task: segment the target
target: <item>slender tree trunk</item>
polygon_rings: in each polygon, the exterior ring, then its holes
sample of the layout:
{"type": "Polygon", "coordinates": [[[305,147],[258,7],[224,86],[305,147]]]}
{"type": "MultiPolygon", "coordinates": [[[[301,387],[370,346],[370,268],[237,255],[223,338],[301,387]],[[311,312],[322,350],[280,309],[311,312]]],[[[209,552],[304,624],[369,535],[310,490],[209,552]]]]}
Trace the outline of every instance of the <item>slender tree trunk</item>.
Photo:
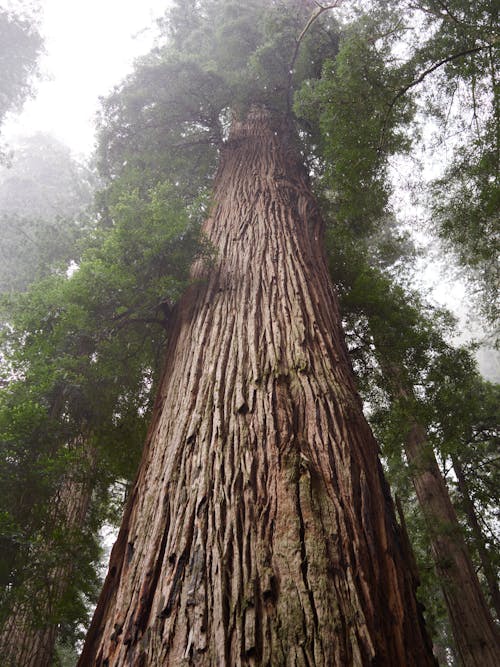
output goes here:
{"type": "MultiPolygon", "coordinates": [[[[439,469],[433,448],[428,441],[425,427],[414,420],[405,436],[404,447],[419,505],[425,518],[432,549],[434,562],[440,581],[457,650],[464,667],[497,667],[500,653],[500,637],[486,602],[445,481],[439,469]]],[[[375,340],[380,365],[390,385],[393,396],[411,405],[415,403],[414,391],[402,379],[401,368],[385,359],[381,351],[386,347],[375,340]]]]}
{"type": "MultiPolygon", "coordinates": [[[[36,581],[28,580],[20,591],[10,614],[0,631],[0,666],[5,667],[51,667],[53,661],[58,629],[56,608],[65,591],[74,570],[74,565],[69,559],[47,570],[43,583],[39,572],[36,581]]],[[[88,514],[91,497],[91,486],[89,482],[68,478],[63,482],[57,496],[53,501],[53,520],[69,531],[77,530],[84,524],[88,514]]],[[[50,542],[41,547],[43,551],[42,558],[50,552],[51,546],[50,542]]]]}
{"type": "Polygon", "coordinates": [[[235,122],[223,150],[215,186],[215,208],[204,229],[218,254],[214,267],[194,269],[201,281],[179,305],[167,355],[165,373],[138,476],[132,491],[106,579],[79,665],[137,666],[222,665],[422,666],[435,664],[414,594],[414,580],[405,558],[391,498],[381,470],[376,443],[363,416],[341,332],[338,310],[322,252],[322,223],[304,170],[298,161],[287,130],[265,110],[254,108],[243,122],[235,122]]]}
{"type": "Polygon", "coordinates": [[[488,552],[473,502],[470,495],[467,480],[461,464],[458,457],[452,457],[453,468],[457,477],[458,487],[462,496],[465,512],[474,540],[488,588],[492,604],[496,612],[498,620],[500,620],[500,592],[497,577],[488,552]]]}
{"type": "Polygon", "coordinates": [[[424,428],[418,424],[414,424],[409,431],[405,444],[405,449],[420,507],[425,515],[430,537],[436,569],[439,575],[457,649],[464,667],[495,667],[499,665],[500,647],[498,632],[487,605],[444,480],[424,428]]]}

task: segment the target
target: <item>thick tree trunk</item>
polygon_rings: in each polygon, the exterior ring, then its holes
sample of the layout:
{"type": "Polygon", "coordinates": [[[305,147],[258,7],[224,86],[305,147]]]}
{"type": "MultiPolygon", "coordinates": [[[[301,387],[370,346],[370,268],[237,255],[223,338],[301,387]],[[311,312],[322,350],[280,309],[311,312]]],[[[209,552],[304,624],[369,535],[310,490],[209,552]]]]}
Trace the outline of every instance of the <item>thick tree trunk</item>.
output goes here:
{"type": "Polygon", "coordinates": [[[430,537],[436,569],[439,575],[457,649],[464,667],[495,667],[499,665],[500,647],[498,632],[486,603],[445,482],[439,468],[432,448],[428,442],[425,430],[421,425],[414,424],[409,431],[405,444],[405,449],[420,507],[425,515],[430,537]]]}
{"type": "Polygon", "coordinates": [[[435,664],[414,595],[414,580],[405,560],[392,502],[378,460],[378,448],[363,416],[344,345],[337,308],[322,251],[322,224],[307,179],[284,128],[263,109],[253,109],[245,121],[235,122],[223,151],[216,181],[214,213],[204,227],[218,254],[214,266],[194,270],[201,281],[180,304],[167,355],[165,374],[138,477],[132,491],[104,587],[79,664],[104,666],[255,665],[378,665],[399,667],[435,664]]]}
{"type": "MultiPolygon", "coordinates": [[[[19,592],[10,614],[0,631],[0,666],[5,667],[50,667],[53,663],[54,653],[58,630],[57,617],[57,606],[66,589],[74,570],[74,563],[68,559],[43,573],[39,573],[36,581],[32,579],[27,581],[19,592]]],[[[91,497],[91,486],[88,482],[69,478],[62,484],[57,496],[53,501],[53,520],[69,531],[77,530],[84,524],[88,514],[91,497]]],[[[51,550],[51,543],[42,545],[42,559],[51,550]]]]}
{"type": "Polygon", "coordinates": [[[456,456],[452,458],[453,468],[457,477],[458,487],[462,496],[464,509],[474,540],[475,545],[478,553],[492,603],[498,619],[500,622],[500,592],[498,584],[498,579],[487,548],[485,544],[485,539],[476,512],[473,501],[470,495],[466,476],[459,460],[456,456]]]}

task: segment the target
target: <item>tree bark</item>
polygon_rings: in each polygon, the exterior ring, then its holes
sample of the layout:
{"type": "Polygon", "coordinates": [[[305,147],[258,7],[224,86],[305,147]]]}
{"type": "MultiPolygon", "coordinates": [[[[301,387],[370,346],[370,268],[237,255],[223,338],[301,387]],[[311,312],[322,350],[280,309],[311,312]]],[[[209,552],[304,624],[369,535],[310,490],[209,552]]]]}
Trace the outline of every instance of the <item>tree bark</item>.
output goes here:
{"type": "Polygon", "coordinates": [[[225,665],[423,666],[435,664],[414,592],[415,582],[405,558],[393,505],[379,462],[377,445],[363,416],[341,330],[340,319],[322,250],[322,221],[286,125],[263,109],[254,108],[244,120],[234,122],[230,136],[223,148],[214,191],[214,209],[204,228],[218,255],[212,267],[195,266],[198,283],[179,304],[168,349],[164,375],[142,461],[110,562],[110,567],[79,664],[80,666],[225,665]]]}
{"type": "MultiPolygon", "coordinates": [[[[64,561],[44,573],[38,573],[37,580],[29,579],[18,593],[11,612],[0,630],[0,664],[4,667],[50,667],[53,663],[55,647],[58,631],[57,606],[66,590],[74,569],[74,563],[65,557],[64,561]]],[[[63,481],[57,496],[53,500],[53,508],[52,519],[66,530],[77,530],[86,522],[91,500],[91,484],[86,480],[77,480],[69,477],[63,481]]],[[[94,451],[83,450],[92,467],[95,463],[94,451]]],[[[42,558],[50,552],[51,545],[49,541],[42,546],[42,558]]]]}
{"type": "Polygon", "coordinates": [[[432,447],[428,442],[425,429],[420,425],[415,423],[410,429],[405,444],[405,450],[412,474],[413,481],[420,507],[424,514],[429,532],[435,564],[439,577],[450,619],[457,650],[464,667],[495,667],[499,664],[500,648],[499,635],[486,602],[445,483],[438,466],[432,447]]]}
{"type": "Polygon", "coordinates": [[[498,579],[485,543],[485,539],[477,516],[473,501],[470,495],[466,476],[458,457],[452,455],[453,468],[457,477],[458,487],[462,496],[465,513],[473,535],[474,541],[481,564],[493,607],[500,622],[500,592],[498,584],[498,579]]]}

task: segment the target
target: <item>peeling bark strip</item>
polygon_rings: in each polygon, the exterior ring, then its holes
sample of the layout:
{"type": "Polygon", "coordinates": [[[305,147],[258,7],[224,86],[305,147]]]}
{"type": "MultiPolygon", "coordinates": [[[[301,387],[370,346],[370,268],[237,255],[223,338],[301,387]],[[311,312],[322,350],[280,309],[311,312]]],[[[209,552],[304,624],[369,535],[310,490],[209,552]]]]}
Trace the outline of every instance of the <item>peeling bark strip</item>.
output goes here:
{"type": "Polygon", "coordinates": [[[219,254],[213,268],[194,267],[201,283],[182,300],[167,355],[166,371],[143,459],[96,614],[79,665],[92,665],[222,665],[345,666],[349,665],[422,666],[435,664],[414,596],[414,581],[404,557],[391,499],[377,457],[377,446],[364,419],[343,340],[337,306],[322,252],[322,223],[303,167],[298,162],[286,129],[262,109],[254,108],[245,121],[235,122],[223,151],[215,186],[215,207],[204,229],[219,254]]]}

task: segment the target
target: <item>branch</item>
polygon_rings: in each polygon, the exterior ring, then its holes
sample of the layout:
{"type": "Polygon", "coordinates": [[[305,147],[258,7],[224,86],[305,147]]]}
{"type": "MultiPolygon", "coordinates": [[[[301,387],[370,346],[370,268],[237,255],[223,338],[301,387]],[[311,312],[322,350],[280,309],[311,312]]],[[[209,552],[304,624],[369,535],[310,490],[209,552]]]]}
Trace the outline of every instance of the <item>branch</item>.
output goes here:
{"type": "Polygon", "coordinates": [[[317,8],[312,14],[306,24],[299,36],[296,42],[295,48],[289,68],[287,91],[287,114],[290,114],[292,103],[292,85],[294,69],[301,43],[303,39],[314,22],[325,12],[331,9],[334,9],[339,7],[343,0],[336,0],[336,2],[326,5],[320,4],[317,0],[313,0],[317,8]]]}
{"type": "Polygon", "coordinates": [[[388,121],[391,113],[397,101],[411,89],[419,84],[430,74],[444,65],[457,59],[483,50],[491,46],[488,44],[469,49],[452,55],[437,62],[425,70],[415,79],[399,90],[391,101],[386,112],[382,129],[378,150],[381,150],[386,133],[388,121]]]}
{"type": "Polygon", "coordinates": [[[441,7],[447,16],[449,16],[451,20],[455,22],[457,24],[462,26],[463,22],[459,20],[457,16],[452,12],[446,3],[441,0],[438,0],[438,3],[441,7]]]}

